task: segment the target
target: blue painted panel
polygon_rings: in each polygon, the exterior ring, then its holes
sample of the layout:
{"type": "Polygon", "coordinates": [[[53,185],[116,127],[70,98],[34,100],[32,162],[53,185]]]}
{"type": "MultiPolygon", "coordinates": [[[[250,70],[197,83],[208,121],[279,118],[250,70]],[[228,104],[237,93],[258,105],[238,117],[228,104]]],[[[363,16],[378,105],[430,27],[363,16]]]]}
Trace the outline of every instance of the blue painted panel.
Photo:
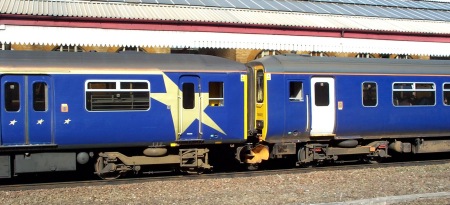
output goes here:
{"type": "Polygon", "coordinates": [[[48,144],[52,142],[53,124],[52,118],[53,114],[53,84],[49,76],[28,76],[28,104],[28,122],[29,144],[48,144]],[[34,102],[39,102],[35,105],[34,102]],[[48,92],[46,94],[42,92],[48,92]]]}
{"type": "Polygon", "coordinates": [[[343,109],[337,111],[337,135],[378,135],[409,134],[433,134],[445,132],[450,132],[450,120],[448,117],[450,114],[450,107],[443,105],[442,92],[442,83],[450,81],[450,78],[438,77],[429,77],[409,76],[405,77],[395,76],[339,76],[336,77],[337,95],[337,101],[342,101],[344,105],[343,109]],[[412,106],[394,107],[393,100],[392,84],[395,82],[434,82],[436,85],[436,106],[412,106]],[[361,88],[364,81],[368,81],[377,82],[378,88],[378,106],[374,107],[364,107],[362,104],[362,92],[361,88]]]}
{"type": "Polygon", "coordinates": [[[7,76],[2,76],[1,85],[2,92],[3,94],[1,98],[2,104],[1,113],[2,117],[2,145],[25,145],[48,144],[52,143],[52,106],[51,104],[53,99],[52,92],[52,83],[49,76],[36,75],[18,76],[5,75],[7,76]],[[47,92],[47,94],[41,93],[42,99],[34,99],[34,93],[39,94],[39,92],[47,92]],[[47,108],[46,110],[40,110],[39,106],[44,106],[44,100],[47,108]],[[34,87],[34,83],[39,83],[43,87],[34,87]],[[34,105],[34,101],[39,101],[42,103],[34,105]],[[18,97],[15,93],[18,92],[18,97]]]}
{"type": "MultiPolygon", "coordinates": [[[[55,101],[54,105],[55,111],[55,142],[59,145],[115,145],[141,143],[145,146],[154,142],[170,143],[175,141],[177,132],[174,123],[179,119],[172,119],[172,107],[151,97],[156,94],[171,95],[176,104],[177,95],[168,90],[167,86],[174,85],[178,87],[180,76],[190,73],[166,73],[168,78],[164,79],[163,75],[158,74],[152,75],[54,75],[54,81],[55,101]],[[85,107],[85,91],[84,87],[86,80],[95,80],[111,80],[117,79],[128,80],[146,80],[150,82],[151,94],[150,110],[146,111],[102,112],[88,112],[85,107]],[[67,104],[70,112],[60,112],[60,104],[67,104]]],[[[201,79],[201,88],[203,93],[208,93],[208,82],[224,82],[224,106],[220,107],[206,106],[204,112],[225,134],[210,126],[205,122],[206,116],[202,125],[203,140],[244,140],[243,131],[244,120],[243,114],[244,106],[243,93],[244,89],[243,84],[240,80],[240,73],[196,73],[201,79]]]]}
{"type": "MultiPolygon", "coordinates": [[[[336,90],[336,108],[340,101],[343,106],[341,110],[336,109],[336,134],[339,136],[388,136],[397,135],[424,136],[443,133],[450,132],[450,106],[443,105],[443,93],[442,89],[443,83],[450,83],[450,78],[446,77],[414,76],[340,76],[335,76],[336,90]],[[393,95],[392,86],[394,82],[428,82],[435,83],[436,89],[436,104],[433,106],[410,106],[396,107],[393,103],[393,95]],[[363,106],[362,94],[362,86],[363,82],[376,82],[378,93],[378,103],[376,107],[367,107],[363,106]]],[[[288,101],[289,90],[288,82],[295,79],[303,80],[304,96],[310,95],[310,90],[309,81],[310,75],[285,74],[272,74],[271,78],[268,82],[268,110],[269,114],[268,125],[268,137],[280,138],[289,136],[289,132],[297,127],[304,128],[307,118],[305,113],[306,101],[297,103],[288,101]]]]}
{"type": "Polygon", "coordinates": [[[25,96],[25,76],[2,76],[1,81],[1,103],[2,107],[1,109],[2,131],[2,145],[21,145],[25,144],[26,139],[25,134],[25,124],[26,126],[25,118],[25,108],[26,102],[24,102],[25,96]],[[6,96],[15,96],[12,98],[6,98],[6,96]],[[19,96],[15,95],[18,91],[19,96]]]}
{"type": "Polygon", "coordinates": [[[280,137],[298,137],[306,131],[307,127],[307,105],[306,96],[310,94],[309,76],[301,75],[291,75],[271,74],[271,80],[267,81],[268,97],[268,131],[267,138],[280,137]],[[290,82],[298,82],[302,83],[302,100],[298,101],[290,100],[290,82]]]}
{"type": "Polygon", "coordinates": [[[86,80],[100,79],[107,80],[121,79],[132,80],[146,80],[150,81],[151,93],[165,92],[163,80],[161,75],[148,75],[150,76],[136,75],[121,76],[117,75],[58,75],[54,77],[55,85],[55,109],[56,143],[60,145],[113,144],[138,143],[161,142],[174,141],[176,136],[170,111],[165,104],[152,99],[150,103],[150,109],[146,111],[97,112],[88,112],[85,107],[85,91],[84,86],[86,80]],[[69,112],[60,112],[58,109],[61,104],[67,104],[69,112]],[[162,86],[157,84],[162,82],[162,86]]]}

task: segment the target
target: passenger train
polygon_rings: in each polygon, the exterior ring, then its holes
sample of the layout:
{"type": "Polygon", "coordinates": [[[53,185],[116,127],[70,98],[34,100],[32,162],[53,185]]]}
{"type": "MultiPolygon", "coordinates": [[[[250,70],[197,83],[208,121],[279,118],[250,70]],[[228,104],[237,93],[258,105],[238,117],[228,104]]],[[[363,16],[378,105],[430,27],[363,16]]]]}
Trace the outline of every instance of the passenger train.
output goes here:
{"type": "Polygon", "coordinates": [[[176,169],[187,173],[199,173],[213,169],[213,165],[235,161],[253,170],[264,162],[284,158],[290,159],[299,166],[353,158],[374,162],[390,157],[393,153],[404,154],[450,152],[450,61],[332,58],[326,58],[295,55],[268,56],[245,64],[213,56],[181,54],[107,53],[74,53],[23,51],[0,51],[0,99],[1,113],[0,178],[8,178],[29,173],[72,171],[88,168],[103,179],[113,179],[130,172],[137,173],[176,169]]]}

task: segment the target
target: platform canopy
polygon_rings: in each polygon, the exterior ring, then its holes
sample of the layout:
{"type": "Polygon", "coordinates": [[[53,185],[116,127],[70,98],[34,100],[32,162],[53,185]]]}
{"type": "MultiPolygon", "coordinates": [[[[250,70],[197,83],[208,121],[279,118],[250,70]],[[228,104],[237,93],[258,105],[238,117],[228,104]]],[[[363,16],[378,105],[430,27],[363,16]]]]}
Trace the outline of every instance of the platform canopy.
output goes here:
{"type": "Polygon", "coordinates": [[[225,33],[211,32],[175,31],[126,30],[116,29],[84,28],[56,27],[25,26],[3,25],[0,28],[0,39],[5,43],[52,45],[108,46],[116,46],[120,47],[131,46],[151,47],[192,48],[219,48],[244,49],[287,50],[302,51],[335,52],[376,53],[385,53],[419,55],[425,55],[446,56],[450,55],[450,43],[405,41],[367,39],[327,37],[254,34],[225,33]]]}
{"type": "Polygon", "coordinates": [[[377,53],[419,55],[450,56],[450,4],[445,2],[385,0],[362,1],[354,0],[326,0],[304,1],[280,0],[254,0],[250,1],[234,0],[221,1],[213,0],[123,0],[76,1],[66,0],[0,0],[0,43],[51,45],[164,47],[179,48],[212,48],[280,50],[334,52],[377,53]]]}

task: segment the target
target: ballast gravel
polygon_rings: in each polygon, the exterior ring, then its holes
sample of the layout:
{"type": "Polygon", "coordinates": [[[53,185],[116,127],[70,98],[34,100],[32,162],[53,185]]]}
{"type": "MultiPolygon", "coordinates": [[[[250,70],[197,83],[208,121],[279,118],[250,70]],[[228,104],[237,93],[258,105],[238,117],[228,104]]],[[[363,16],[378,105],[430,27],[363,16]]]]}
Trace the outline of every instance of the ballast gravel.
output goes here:
{"type": "Polygon", "coordinates": [[[230,204],[237,204],[241,205],[248,204],[256,205],[267,204],[402,204],[450,204],[450,163],[437,165],[396,167],[330,171],[315,171],[308,173],[278,174],[263,176],[208,179],[195,178],[191,180],[173,181],[158,181],[117,185],[82,186],[73,188],[61,188],[18,191],[0,191],[0,204],[106,204],[110,205],[119,204],[184,204],[188,205],[201,204],[215,205],[230,204]]]}

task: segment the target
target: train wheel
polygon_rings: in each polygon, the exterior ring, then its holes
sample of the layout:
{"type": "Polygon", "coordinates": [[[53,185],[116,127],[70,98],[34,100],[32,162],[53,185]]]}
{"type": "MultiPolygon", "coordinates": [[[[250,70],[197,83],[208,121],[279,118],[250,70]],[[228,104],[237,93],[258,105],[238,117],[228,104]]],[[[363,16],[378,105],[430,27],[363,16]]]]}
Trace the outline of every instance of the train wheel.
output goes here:
{"type": "Polygon", "coordinates": [[[107,163],[104,159],[103,157],[98,157],[97,161],[95,165],[95,173],[102,179],[110,180],[119,178],[122,174],[118,171],[114,169],[115,165],[111,163],[107,163]]]}

